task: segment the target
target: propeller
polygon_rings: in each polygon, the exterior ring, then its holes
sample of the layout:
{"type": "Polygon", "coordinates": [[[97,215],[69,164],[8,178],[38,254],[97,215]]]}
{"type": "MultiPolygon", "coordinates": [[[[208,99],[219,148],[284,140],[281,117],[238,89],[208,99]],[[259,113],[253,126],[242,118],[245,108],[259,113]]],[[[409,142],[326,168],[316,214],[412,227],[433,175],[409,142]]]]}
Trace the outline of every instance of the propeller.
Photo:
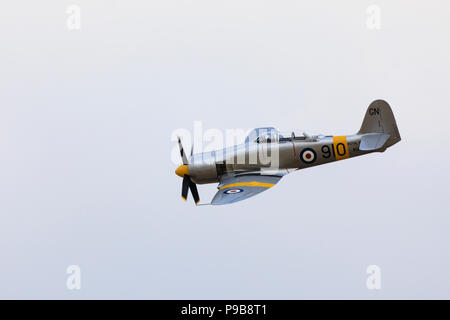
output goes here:
{"type": "MultiPolygon", "coordinates": [[[[177,175],[183,178],[182,185],[182,191],[181,195],[184,200],[187,201],[188,192],[190,188],[196,206],[200,200],[197,187],[195,183],[192,180],[189,174],[189,164],[181,142],[180,137],[177,137],[180,150],[180,154],[182,159],[183,164],[178,167],[175,172],[177,175]]],[[[191,158],[193,153],[193,145],[191,151],[191,158]]]]}

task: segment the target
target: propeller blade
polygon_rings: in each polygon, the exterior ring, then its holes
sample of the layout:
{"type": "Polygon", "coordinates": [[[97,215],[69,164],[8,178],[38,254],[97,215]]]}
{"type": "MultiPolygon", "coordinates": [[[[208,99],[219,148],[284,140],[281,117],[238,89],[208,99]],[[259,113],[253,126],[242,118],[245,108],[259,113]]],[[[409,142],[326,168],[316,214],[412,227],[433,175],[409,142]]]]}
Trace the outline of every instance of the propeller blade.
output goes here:
{"type": "Polygon", "coordinates": [[[183,200],[187,201],[188,191],[190,179],[188,175],[186,175],[183,177],[182,188],[182,193],[181,198],[182,196],[183,200]]]}
{"type": "Polygon", "coordinates": [[[196,205],[198,204],[200,200],[197,188],[195,183],[189,178],[189,186],[196,205]]]}
{"type": "Polygon", "coordinates": [[[178,137],[177,135],[179,147],[180,151],[180,153],[182,160],[183,164],[187,165],[188,163],[188,161],[183,148],[179,135],[178,137]]]}

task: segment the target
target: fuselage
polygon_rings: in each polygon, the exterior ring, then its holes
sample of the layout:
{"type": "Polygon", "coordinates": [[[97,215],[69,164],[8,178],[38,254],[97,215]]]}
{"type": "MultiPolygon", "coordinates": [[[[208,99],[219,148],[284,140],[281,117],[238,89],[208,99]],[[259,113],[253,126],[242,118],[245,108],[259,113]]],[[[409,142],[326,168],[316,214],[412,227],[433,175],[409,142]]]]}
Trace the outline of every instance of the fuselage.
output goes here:
{"type": "Polygon", "coordinates": [[[325,135],[294,137],[273,139],[269,141],[250,141],[246,143],[219,150],[194,154],[189,161],[189,174],[195,183],[201,184],[218,182],[221,176],[231,173],[241,175],[258,173],[263,174],[277,174],[324,164],[373,152],[383,152],[387,147],[370,150],[360,150],[361,141],[365,135],[356,134],[347,136],[323,136],[325,135]]]}

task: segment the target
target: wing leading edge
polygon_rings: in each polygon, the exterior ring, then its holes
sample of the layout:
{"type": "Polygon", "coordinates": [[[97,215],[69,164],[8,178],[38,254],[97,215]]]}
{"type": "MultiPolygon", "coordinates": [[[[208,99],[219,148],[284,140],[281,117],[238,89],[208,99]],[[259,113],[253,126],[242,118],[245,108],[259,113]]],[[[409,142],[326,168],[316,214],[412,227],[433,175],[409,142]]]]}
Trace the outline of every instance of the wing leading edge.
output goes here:
{"type": "Polygon", "coordinates": [[[212,205],[222,205],[237,202],[249,198],[266,190],[272,187],[280,180],[282,176],[253,175],[245,175],[243,176],[226,176],[222,178],[218,186],[218,191],[211,202],[212,205]]]}

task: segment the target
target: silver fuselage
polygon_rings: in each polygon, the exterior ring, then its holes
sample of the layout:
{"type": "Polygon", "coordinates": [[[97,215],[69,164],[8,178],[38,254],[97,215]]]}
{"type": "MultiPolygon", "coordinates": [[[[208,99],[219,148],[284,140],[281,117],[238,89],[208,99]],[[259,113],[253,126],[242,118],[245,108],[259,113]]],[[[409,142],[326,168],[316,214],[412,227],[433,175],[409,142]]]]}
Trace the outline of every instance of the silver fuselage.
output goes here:
{"type": "Polygon", "coordinates": [[[259,143],[253,142],[237,145],[232,147],[214,151],[194,154],[189,163],[189,172],[194,182],[199,184],[212,183],[218,182],[221,176],[228,173],[241,174],[252,174],[257,173],[264,174],[279,173],[283,171],[289,172],[294,170],[303,169],[373,152],[383,152],[387,146],[374,150],[360,150],[361,139],[364,135],[357,134],[348,136],[315,136],[299,139],[283,139],[269,143],[263,142],[259,143]]]}

